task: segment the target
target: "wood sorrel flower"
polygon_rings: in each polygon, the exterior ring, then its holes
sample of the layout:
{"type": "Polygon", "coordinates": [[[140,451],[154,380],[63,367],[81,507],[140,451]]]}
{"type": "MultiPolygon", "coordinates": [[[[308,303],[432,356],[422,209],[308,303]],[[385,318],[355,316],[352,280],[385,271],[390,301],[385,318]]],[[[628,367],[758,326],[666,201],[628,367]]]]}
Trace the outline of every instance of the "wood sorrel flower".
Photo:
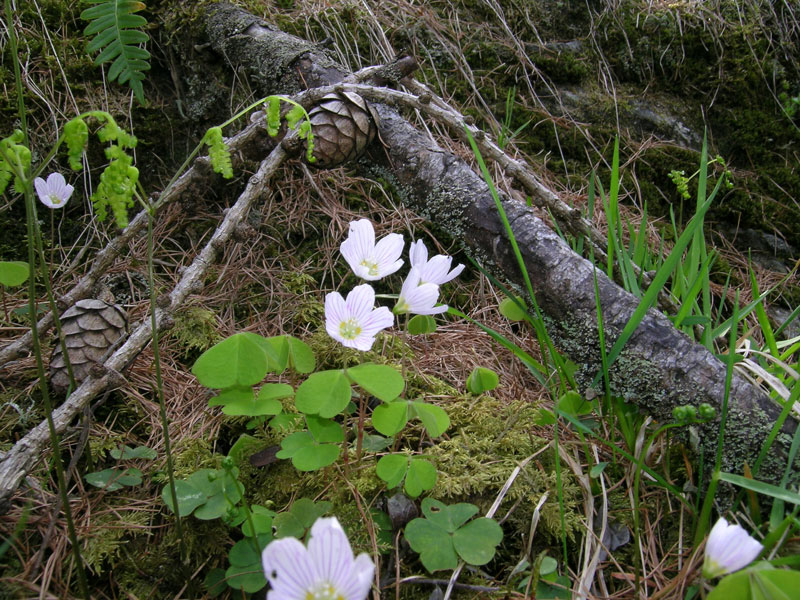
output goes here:
{"type": "Polygon", "coordinates": [[[433,283],[421,283],[421,274],[419,269],[412,267],[403,285],[393,312],[399,314],[411,313],[422,315],[429,315],[442,313],[448,310],[448,305],[435,306],[439,295],[439,286],[433,283]]]}
{"type": "Polygon", "coordinates": [[[710,532],[705,548],[705,558],[703,568],[703,576],[709,579],[739,570],[752,562],[762,551],[763,545],[754,539],[740,526],[736,524],[729,524],[724,518],[720,518],[710,532]]]}
{"type": "Polygon", "coordinates": [[[34,185],[38,196],[42,203],[51,209],[63,207],[74,191],[74,187],[66,183],[65,179],[59,172],[54,172],[49,175],[46,181],[39,177],[35,178],[34,185]]]}
{"type": "Polygon", "coordinates": [[[459,275],[464,270],[464,265],[460,264],[451,270],[452,257],[443,255],[436,255],[428,261],[428,251],[422,239],[411,244],[409,252],[411,267],[416,268],[420,271],[420,283],[433,283],[437,285],[442,285],[450,281],[459,275]]]}
{"type": "Polygon", "coordinates": [[[362,284],[352,289],[345,300],[337,291],[327,294],[325,302],[326,330],[330,336],[347,347],[351,347],[363,351],[370,351],[376,336],[382,329],[393,326],[394,317],[387,307],[374,308],[375,292],[369,284],[362,284]]]}
{"type": "Polygon", "coordinates": [[[273,541],[262,552],[262,562],[265,575],[271,587],[266,600],[364,600],[369,592],[375,567],[369,556],[363,552],[355,559],[346,535],[337,519],[333,518],[319,518],[312,526],[307,548],[296,538],[284,538],[273,541]]]}
{"type": "Polygon", "coordinates": [[[403,237],[399,234],[393,233],[388,234],[375,244],[375,234],[372,223],[366,219],[350,222],[348,238],[340,246],[342,254],[356,275],[368,281],[378,280],[397,271],[402,265],[404,261],[399,258],[402,253],[404,245],[403,237]]]}

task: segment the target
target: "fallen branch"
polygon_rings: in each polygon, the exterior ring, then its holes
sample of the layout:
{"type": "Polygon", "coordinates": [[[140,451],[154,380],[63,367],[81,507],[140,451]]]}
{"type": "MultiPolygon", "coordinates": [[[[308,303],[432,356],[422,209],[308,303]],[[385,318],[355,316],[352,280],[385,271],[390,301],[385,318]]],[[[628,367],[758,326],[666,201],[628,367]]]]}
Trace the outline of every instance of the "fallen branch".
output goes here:
{"type": "MultiPolygon", "coordinates": [[[[487,185],[465,161],[441,148],[428,136],[418,131],[393,108],[381,103],[374,105],[381,119],[380,140],[356,166],[364,174],[390,182],[403,202],[462,242],[468,252],[480,262],[513,281],[521,281],[519,269],[487,185]]],[[[533,283],[537,301],[546,315],[548,333],[558,348],[578,365],[577,381],[587,388],[601,368],[596,315],[594,282],[596,277],[607,343],[614,343],[639,302],[576,253],[525,205],[503,196],[503,203],[533,283]]],[[[674,406],[707,402],[719,409],[725,392],[725,366],[710,352],[675,329],[663,314],[650,310],[611,370],[611,393],[636,403],[640,408],[662,422],[670,421],[674,406]]],[[[317,46],[287,34],[245,11],[227,4],[217,4],[208,10],[207,32],[211,47],[234,67],[247,73],[255,90],[262,95],[297,92],[308,87],[324,86],[343,82],[348,74],[317,46]]],[[[752,464],[780,411],[770,398],[756,387],[735,374],[731,387],[729,417],[723,463],[725,471],[741,472],[744,461],[752,464]]],[[[779,482],[788,452],[788,436],[780,436],[758,477],[774,482],[779,482]]],[[[713,456],[718,433],[718,422],[702,427],[700,441],[707,456],[713,456]]],[[[791,434],[797,426],[795,420],[785,423],[783,432],[791,434]]],[[[538,197],[558,195],[539,189],[538,197]]]]}

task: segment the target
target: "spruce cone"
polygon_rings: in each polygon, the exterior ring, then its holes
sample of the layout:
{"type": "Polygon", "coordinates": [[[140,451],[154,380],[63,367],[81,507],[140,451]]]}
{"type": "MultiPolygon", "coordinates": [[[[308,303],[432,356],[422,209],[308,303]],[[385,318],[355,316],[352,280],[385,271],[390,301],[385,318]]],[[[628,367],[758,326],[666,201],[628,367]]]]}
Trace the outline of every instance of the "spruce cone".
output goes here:
{"type": "MultiPolygon", "coordinates": [[[[79,385],[87,376],[92,366],[103,358],[111,346],[123,335],[127,328],[127,315],[119,305],[111,304],[99,299],[85,299],[78,301],[61,315],[62,330],[64,335],[69,358],[76,381],[79,385]]],[[[70,381],[60,342],[56,344],[49,363],[51,383],[56,392],[63,395],[69,390],[70,381]]]]}
{"type": "Polygon", "coordinates": [[[314,143],[313,155],[317,160],[312,164],[321,168],[330,168],[357,157],[374,138],[377,132],[378,116],[374,109],[359,95],[349,92],[329,93],[309,111],[314,143]]]}

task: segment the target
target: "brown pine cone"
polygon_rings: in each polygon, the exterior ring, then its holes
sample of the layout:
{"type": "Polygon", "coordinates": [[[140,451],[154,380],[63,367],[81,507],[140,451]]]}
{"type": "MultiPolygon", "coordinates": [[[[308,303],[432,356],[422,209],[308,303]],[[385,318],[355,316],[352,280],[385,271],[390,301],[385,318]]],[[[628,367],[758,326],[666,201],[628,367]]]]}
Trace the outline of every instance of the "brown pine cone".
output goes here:
{"type": "Polygon", "coordinates": [[[316,160],[313,165],[322,168],[330,168],[355,158],[360,155],[377,134],[378,116],[374,109],[359,95],[349,92],[326,94],[309,112],[314,145],[313,154],[316,160]]]}
{"type": "MultiPolygon", "coordinates": [[[[69,358],[77,385],[87,377],[92,366],[103,359],[109,349],[127,330],[127,315],[119,305],[111,304],[99,299],[85,299],[78,301],[61,315],[62,331],[64,335],[69,358]]],[[[52,386],[56,392],[63,395],[69,390],[70,379],[62,351],[61,344],[57,342],[52,354],[49,367],[52,386]]]]}

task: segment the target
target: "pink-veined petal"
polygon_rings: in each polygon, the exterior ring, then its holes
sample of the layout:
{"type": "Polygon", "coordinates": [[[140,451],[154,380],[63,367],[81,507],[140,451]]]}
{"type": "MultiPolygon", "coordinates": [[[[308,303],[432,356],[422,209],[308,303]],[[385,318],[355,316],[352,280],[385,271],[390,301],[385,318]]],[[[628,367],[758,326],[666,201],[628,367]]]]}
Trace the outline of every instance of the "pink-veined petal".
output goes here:
{"type": "Polygon", "coordinates": [[[374,307],[375,297],[375,293],[372,287],[368,284],[362,284],[353,288],[347,296],[346,301],[346,309],[349,317],[355,317],[360,323],[366,316],[370,314],[374,307]]]}
{"type": "Polygon", "coordinates": [[[346,535],[335,516],[330,518],[319,518],[312,527],[308,548],[309,555],[316,566],[316,571],[319,578],[331,582],[340,592],[352,575],[353,553],[346,535]]]}
{"type": "Polygon", "coordinates": [[[336,292],[332,292],[326,295],[325,302],[326,332],[332,337],[338,341],[343,342],[340,334],[339,329],[342,322],[347,319],[346,303],[340,293],[336,292]]]}
{"type": "Polygon", "coordinates": [[[400,257],[404,247],[404,241],[402,235],[395,233],[390,233],[377,242],[374,251],[374,257],[379,269],[379,275],[381,278],[391,274],[400,269],[404,262],[400,257]]]}
{"type": "Polygon", "coordinates": [[[296,538],[283,538],[272,542],[262,551],[262,565],[264,569],[265,576],[270,583],[271,589],[267,596],[268,600],[292,600],[305,598],[308,591],[313,588],[318,579],[316,568],[306,548],[296,538]]]}

